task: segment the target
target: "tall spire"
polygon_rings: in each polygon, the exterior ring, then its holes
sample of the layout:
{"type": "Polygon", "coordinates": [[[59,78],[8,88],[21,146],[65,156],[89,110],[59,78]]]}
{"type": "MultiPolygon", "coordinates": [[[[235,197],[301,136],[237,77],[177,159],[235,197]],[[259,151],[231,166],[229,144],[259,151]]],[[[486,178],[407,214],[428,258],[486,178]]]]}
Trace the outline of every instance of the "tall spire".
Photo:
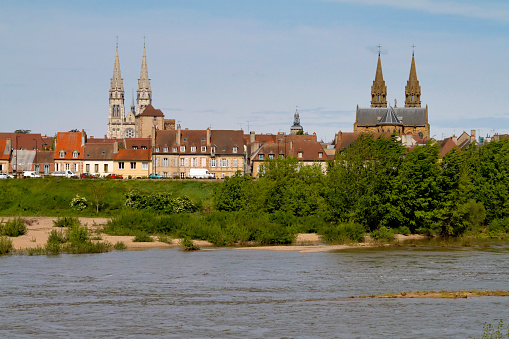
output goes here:
{"type": "Polygon", "coordinates": [[[113,76],[111,80],[110,92],[118,91],[122,91],[123,93],[123,80],[121,77],[118,48],[118,43],[117,41],[116,52],[115,61],[114,65],[113,76]]]}
{"type": "Polygon", "coordinates": [[[108,127],[107,136],[110,138],[123,138],[123,126],[125,117],[124,104],[124,95],[123,80],[121,77],[118,48],[118,41],[117,39],[113,76],[111,79],[111,84],[109,92],[109,104],[108,127]]]}
{"type": "Polygon", "coordinates": [[[414,53],[413,51],[412,56],[411,68],[410,70],[409,79],[405,88],[405,107],[421,107],[421,103],[420,99],[421,93],[421,89],[417,77],[415,63],[414,53]]]}
{"type": "Polygon", "coordinates": [[[372,98],[371,103],[371,107],[387,107],[387,103],[386,99],[387,95],[387,88],[383,79],[382,67],[381,62],[380,51],[379,49],[377,68],[371,91],[372,98]]]}
{"type": "Polygon", "coordinates": [[[138,82],[137,97],[137,106],[136,115],[140,114],[145,108],[152,103],[152,93],[150,85],[150,80],[148,76],[148,71],[146,57],[145,41],[144,43],[143,54],[141,70],[140,75],[138,82]]]}

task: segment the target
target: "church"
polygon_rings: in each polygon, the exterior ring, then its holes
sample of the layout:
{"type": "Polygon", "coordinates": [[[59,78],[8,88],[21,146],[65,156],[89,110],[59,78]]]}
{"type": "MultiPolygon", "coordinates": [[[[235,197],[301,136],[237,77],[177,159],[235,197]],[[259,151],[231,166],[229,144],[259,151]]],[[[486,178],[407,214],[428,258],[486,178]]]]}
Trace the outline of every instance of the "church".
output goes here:
{"type": "Polygon", "coordinates": [[[125,94],[123,86],[123,80],[121,76],[118,47],[117,43],[113,74],[109,92],[109,108],[107,138],[125,138],[142,137],[136,127],[136,119],[152,102],[152,93],[148,73],[145,44],[143,50],[143,54],[140,77],[138,80],[138,86],[135,105],[133,96],[130,112],[125,116],[124,100],[125,94]]]}
{"type": "Polygon", "coordinates": [[[405,90],[405,103],[404,107],[397,107],[397,100],[393,108],[387,105],[387,87],[383,78],[380,51],[379,53],[375,79],[371,88],[371,107],[361,108],[357,105],[356,114],[356,120],[354,124],[354,132],[377,132],[417,135],[421,138],[430,138],[430,127],[428,121],[428,106],[421,108],[421,88],[418,81],[416,71],[414,53],[412,53],[412,58],[409,77],[405,90]]]}

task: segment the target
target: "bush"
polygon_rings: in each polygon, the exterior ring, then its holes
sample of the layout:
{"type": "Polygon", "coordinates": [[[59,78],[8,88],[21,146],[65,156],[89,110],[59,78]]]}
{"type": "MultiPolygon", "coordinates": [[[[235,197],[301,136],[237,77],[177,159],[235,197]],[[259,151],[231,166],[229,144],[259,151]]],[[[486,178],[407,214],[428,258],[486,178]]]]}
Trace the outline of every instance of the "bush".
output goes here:
{"type": "Polygon", "coordinates": [[[347,223],[342,223],[335,225],[328,225],[328,227],[322,229],[319,233],[324,241],[328,243],[334,243],[341,244],[351,242],[359,242],[363,241],[366,230],[364,226],[360,224],[352,222],[347,223]]]}
{"type": "Polygon", "coordinates": [[[0,255],[8,254],[14,251],[12,240],[5,236],[0,236],[0,255]]]}
{"type": "Polygon", "coordinates": [[[155,240],[147,234],[148,233],[140,232],[134,237],[133,242],[152,242],[155,240]]]}
{"type": "Polygon", "coordinates": [[[23,235],[27,233],[27,228],[25,224],[25,221],[20,217],[16,217],[10,220],[9,220],[2,226],[1,231],[1,235],[3,235],[11,237],[15,237],[23,235]]]}
{"type": "Polygon", "coordinates": [[[168,244],[172,244],[172,238],[169,237],[165,235],[159,235],[158,237],[158,241],[164,243],[168,244]]]}
{"type": "Polygon", "coordinates": [[[188,237],[186,237],[181,240],[179,245],[182,250],[185,251],[193,251],[200,250],[200,247],[192,241],[192,239],[188,237]]]}
{"type": "Polygon", "coordinates": [[[410,229],[406,226],[401,226],[395,229],[394,228],[394,233],[399,234],[406,235],[410,235],[411,233],[410,229]]]}
{"type": "Polygon", "coordinates": [[[68,241],[68,236],[62,231],[52,230],[48,238],[47,242],[49,243],[53,243],[62,244],[68,241]]]}
{"type": "Polygon", "coordinates": [[[127,249],[127,247],[124,242],[119,241],[115,243],[113,247],[116,250],[123,250],[127,249]]]}
{"type": "Polygon", "coordinates": [[[383,226],[382,226],[377,229],[371,232],[371,237],[376,240],[384,242],[390,242],[394,240],[394,231],[390,228],[383,226]]]}
{"type": "Polygon", "coordinates": [[[53,226],[56,227],[72,227],[76,225],[79,225],[80,223],[79,219],[75,217],[60,217],[53,221],[53,226]]]}

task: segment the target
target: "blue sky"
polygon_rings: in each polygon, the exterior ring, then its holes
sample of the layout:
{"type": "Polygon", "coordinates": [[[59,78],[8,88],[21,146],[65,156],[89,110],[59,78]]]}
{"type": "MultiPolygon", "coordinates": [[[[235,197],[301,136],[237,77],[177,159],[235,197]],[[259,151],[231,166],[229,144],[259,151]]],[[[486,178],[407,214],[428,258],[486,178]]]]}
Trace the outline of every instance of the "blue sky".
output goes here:
{"type": "Polygon", "coordinates": [[[509,133],[509,109],[506,101],[509,84],[509,4],[503,1],[415,0],[232,0],[90,1],[0,1],[0,131],[6,132],[21,128],[50,135],[76,128],[98,137],[106,135],[108,108],[108,92],[113,69],[116,39],[118,35],[121,71],[126,92],[126,107],[130,106],[132,90],[136,90],[140,71],[144,35],[146,39],[148,68],[153,92],[153,105],[163,110],[167,118],[175,118],[185,128],[242,129],[265,133],[288,132],[297,105],[305,131],[317,133],[319,139],[331,140],[338,131],[352,131],[356,106],[369,107],[370,91],[376,68],[378,44],[382,44],[382,65],[390,102],[402,105],[414,43],[418,78],[422,89],[422,104],[428,104],[431,134],[439,138],[475,129],[480,134],[509,133]]]}

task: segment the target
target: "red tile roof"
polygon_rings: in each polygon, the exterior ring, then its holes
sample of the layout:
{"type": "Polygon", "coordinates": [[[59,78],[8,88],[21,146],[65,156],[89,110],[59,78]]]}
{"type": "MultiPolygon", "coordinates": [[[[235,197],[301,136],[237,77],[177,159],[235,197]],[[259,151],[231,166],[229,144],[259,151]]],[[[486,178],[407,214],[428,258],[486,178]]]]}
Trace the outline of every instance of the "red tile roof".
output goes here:
{"type": "Polygon", "coordinates": [[[128,149],[132,149],[136,146],[139,150],[143,147],[150,149],[152,145],[152,139],[150,138],[126,138],[125,141],[125,148],[128,149]]]}
{"type": "Polygon", "coordinates": [[[11,149],[7,147],[7,141],[5,140],[0,140],[0,160],[9,160],[10,158],[11,153],[11,149]]]}
{"type": "Polygon", "coordinates": [[[328,155],[322,145],[316,141],[316,136],[302,135],[287,135],[283,136],[279,136],[277,142],[271,142],[263,144],[255,154],[254,160],[259,160],[258,155],[263,154],[265,160],[270,154],[275,158],[282,154],[285,157],[294,157],[301,161],[319,161],[334,160],[334,155],[328,155]]]}
{"type": "Polygon", "coordinates": [[[150,161],[151,157],[151,150],[149,149],[121,149],[115,154],[113,159],[116,161],[150,161]]]}
{"type": "Polygon", "coordinates": [[[86,142],[86,136],[85,132],[59,132],[57,135],[55,148],[54,153],[54,159],[83,159],[84,148],[84,144],[82,144],[82,138],[84,133],[86,142]],[[78,157],[76,158],[73,157],[73,152],[78,150],[78,157]],[[64,151],[64,158],[60,157],[60,151],[64,151]]]}
{"type": "Polygon", "coordinates": [[[456,143],[451,139],[453,138],[447,138],[443,140],[440,146],[441,149],[439,154],[439,158],[443,158],[446,154],[456,147],[457,147],[456,143]]]}
{"type": "Polygon", "coordinates": [[[150,103],[143,111],[142,113],[137,116],[147,116],[160,117],[164,117],[164,115],[162,111],[158,109],[155,109],[150,103]]]}
{"type": "Polygon", "coordinates": [[[46,144],[45,140],[42,138],[41,134],[33,133],[28,134],[20,133],[0,133],[0,140],[5,140],[10,137],[13,149],[23,149],[27,150],[42,149],[46,144]]]}

